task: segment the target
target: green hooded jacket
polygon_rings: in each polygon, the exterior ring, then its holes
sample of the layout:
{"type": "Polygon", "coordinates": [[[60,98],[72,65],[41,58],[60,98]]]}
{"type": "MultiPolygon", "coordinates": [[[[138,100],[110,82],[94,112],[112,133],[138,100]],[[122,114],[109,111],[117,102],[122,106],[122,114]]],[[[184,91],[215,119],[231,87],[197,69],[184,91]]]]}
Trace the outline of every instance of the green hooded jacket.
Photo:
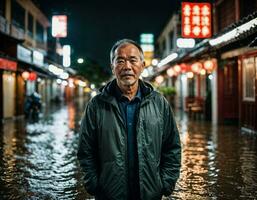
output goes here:
{"type": "MultiPolygon", "coordinates": [[[[127,139],[125,122],[124,122],[117,102],[115,98],[111,93],[109,87],[117,80],[114,80],[99,91],[102,91],[88,102],[81,124],[79,143],[77,156],[84,174],[84,185],[88,193],[95,196],[97,200],[127,200],[128,192],[128,181],[127,156],[127,139]]],[[[142,99],[138,113],[136,129],[137,135],[138,164],[139,174],[140,196],[141,200],[160,200],[163,194],[166,196],[171,194],[174,188],[180,172],[181,160],[181,148],[178,130],[169,104],[165,98],[153,89],[151,85],[143,81],[139,80],[140,87],[142,94],[142,99]]]]}

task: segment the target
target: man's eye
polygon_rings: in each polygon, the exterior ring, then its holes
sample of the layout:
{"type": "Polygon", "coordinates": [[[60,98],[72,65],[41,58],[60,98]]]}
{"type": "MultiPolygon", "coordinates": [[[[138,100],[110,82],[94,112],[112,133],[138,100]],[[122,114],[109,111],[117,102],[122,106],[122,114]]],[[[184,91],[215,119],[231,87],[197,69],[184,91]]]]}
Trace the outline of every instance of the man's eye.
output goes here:
{"type": "Polygon", "coordinates": [[[116,62],[119,64],[123,64],[125,61],[122,59],[118,59],[116,62]]]}

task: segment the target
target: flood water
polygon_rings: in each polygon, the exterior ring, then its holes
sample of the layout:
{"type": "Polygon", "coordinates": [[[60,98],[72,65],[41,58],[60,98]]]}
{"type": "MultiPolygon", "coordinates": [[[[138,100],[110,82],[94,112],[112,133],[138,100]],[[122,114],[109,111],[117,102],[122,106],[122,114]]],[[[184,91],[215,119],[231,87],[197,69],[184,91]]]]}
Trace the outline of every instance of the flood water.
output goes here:
{"type": "MultiPolygon", "coordinates": [[[[39,122],[26,122],[23,120],[5,122],[0,129],[0,199],[15,199],[19,200],[36,199],[71,199],[82,200],[91,199],[84,189],[82,183],[82,175],[77,162],[76,157],[79,123],[86,102],[82,100],[65,105],[53,106],[45,112],[46,117],[42,118],[39,122]]],[[[237,127],[231,126],[213,126],[209,123],[202,122],[198,120],[191,121],[183,114],[177,113],[176,117],[181,134],[181,139],[183,148],[182,165],[182,171],[174,193],[171,197],[165,199],[199,200],[210,199],[257,199],[257,136],[252,134],[241,133],[237,127]]]]}

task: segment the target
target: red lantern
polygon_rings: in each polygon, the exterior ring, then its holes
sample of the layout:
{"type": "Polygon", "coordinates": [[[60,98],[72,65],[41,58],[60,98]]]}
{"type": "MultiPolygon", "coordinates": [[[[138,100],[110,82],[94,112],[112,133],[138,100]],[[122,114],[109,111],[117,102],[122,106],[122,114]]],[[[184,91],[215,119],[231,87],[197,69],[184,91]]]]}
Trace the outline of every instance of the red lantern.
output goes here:
{"type": "Polygon", "coordinates": [[[172,69],[174,68],[169,68],[167,71],[167,75],[170,77],[174,76],[175,74],[174,70],[172,69]]]}
{"type": "Polygon", "coordinates": [[[193,64],[192,63],[191,68],[192,72],[196,73],[200,73],[200,72],[202,68],[202,64],[199,62],[197,62],[193,64]]]}
{"type": "Polygon", "coordinates": [[[29,76],[29,80],[31,81],[35,81],[37,77],[37,74],[35,72],[31,72],[29,76]]]}
{"type": "Polygon", "coordinates": [[[176,73],[180,73],[181,72],[181,68],[180,65],[176,65],[174,66],[174,70],[176,73]]]}
{"type": "Polygon", "coordinates": [[[207,70],[205,71],[212,72],[214,70],[215,66],[215,64],[213,60],[208,60],[204,62],[204,68],[207,70]]]}
{"type": "Polygon", "coordinates": [[[25,70],[22,74],[22,78],[25,80],[29,80],[28,79],[30,75],[30,73],[26,71],[25,70]]]}
{"type": "Polygon", "coordinates": [[[188,71],[188,67],[185,63],[181,63],[180,65],[181,69],[181,72],[184,73],[188,71]]]}

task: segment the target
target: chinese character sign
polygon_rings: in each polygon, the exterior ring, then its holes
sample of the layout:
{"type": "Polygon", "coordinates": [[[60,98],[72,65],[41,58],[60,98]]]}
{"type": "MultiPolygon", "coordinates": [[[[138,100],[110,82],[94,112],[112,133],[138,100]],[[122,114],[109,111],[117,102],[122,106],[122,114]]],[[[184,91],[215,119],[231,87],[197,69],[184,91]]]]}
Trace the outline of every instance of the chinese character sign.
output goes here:
{"type": "Polygon", "coordinates": [[[65,38],[67,35],[67,16],[65,15],[57,15],[52,17],[52,36],[58,38],[65,38]]]}
{"type": "Polygon", "coordinates": [[[187,38],[207,38],[211,37],[212,33],[211,26],[211,4],[209,3],[196,3],[182,2],[182,37],[187,38]]]}

